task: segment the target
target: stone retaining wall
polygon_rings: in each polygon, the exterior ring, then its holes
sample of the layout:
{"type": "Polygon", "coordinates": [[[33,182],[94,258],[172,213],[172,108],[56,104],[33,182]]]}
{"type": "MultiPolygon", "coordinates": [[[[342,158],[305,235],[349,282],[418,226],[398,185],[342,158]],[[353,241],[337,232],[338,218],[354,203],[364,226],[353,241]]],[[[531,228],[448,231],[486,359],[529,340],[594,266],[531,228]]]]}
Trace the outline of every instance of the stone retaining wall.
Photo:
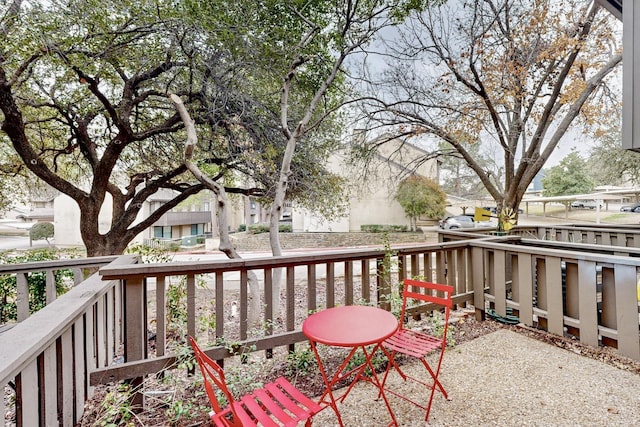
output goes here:
{"type": "MultiPolygon", "coordinates": [[[[425,243],[437,241],[437,233],[431,229],[419,232],[387,233],[389,234],[379,233],[351,232],[350,233],[332,232],[294,233],[280,233],[280,241],[283,249],[342,247],[351,247],[377,245],[384,245],[386,235],[390,244],[407,243],[425,243]]],[[[242,233],[234,233],[230,236],[239,251],[270,251],[269,233],[254,234],[242,233]]]]}

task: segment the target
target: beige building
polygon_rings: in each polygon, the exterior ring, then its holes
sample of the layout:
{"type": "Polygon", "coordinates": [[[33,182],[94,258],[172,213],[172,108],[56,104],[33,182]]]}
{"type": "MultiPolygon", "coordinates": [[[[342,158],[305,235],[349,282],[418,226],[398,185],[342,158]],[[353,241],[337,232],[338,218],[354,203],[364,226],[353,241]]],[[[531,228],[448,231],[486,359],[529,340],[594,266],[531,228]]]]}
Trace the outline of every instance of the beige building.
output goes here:
{"type": "MultiPolygon", "coordinates": [[[[313,213],[294,208],[292,210],[292,225],[294,231],[315,232],[339,232],[360,231],[362,225],[374,224],[379,225],[403,225],[410,226],[410,222],[403,209],[394,197],[399,182],[413,173],[430,178],[438,182],[439,172],[437,159],[424,160],[428,153],[417,146],[394,138],[379,145],[366,171],[356,166],[349,166],[345,152],[336,153],[329,161],[329,169],[342,176],[350,183],[347,212],[342,218],[332,221],[326,221],[313,213]]],[[[387,136],[381,136],[371,141],[372,145],[382,141],[387,136]]]]}
{"type": "MultiPolygon", "coordinates": [[[[199,195],[195,196],[182,203],[176,208],[166,213],[150,227],[136,237],[131,243],[147,243],[164,240],[173,241],[182,245],[192,246],[198,242],[194,236],[210,235],[212,230],[212,216],[210,208],[210,192],[204,191],[199,195]]],[[[54,227],[56,247],[77,247],[84,246],[80,232],[80,212],[77,204],[69,197],[65,195],[59,195],[54,202],[54,227]]],[[[161,190],[146,201],[139,213],[137,222],[146,217],[160,206],[176,196],[171,190],[161,190]]],[[[107,194],[99,215],[99,230],[104,233],[110,229],[111,213],[112,206],[111,197],[107,194]]]]}

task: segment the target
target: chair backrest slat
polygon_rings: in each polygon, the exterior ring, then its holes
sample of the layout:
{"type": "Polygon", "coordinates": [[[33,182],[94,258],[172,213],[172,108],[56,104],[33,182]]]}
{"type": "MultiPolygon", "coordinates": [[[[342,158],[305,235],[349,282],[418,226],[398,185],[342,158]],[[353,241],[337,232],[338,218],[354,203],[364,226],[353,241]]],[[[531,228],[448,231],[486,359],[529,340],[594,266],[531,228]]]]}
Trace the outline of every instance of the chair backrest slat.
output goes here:
{"type": "Polygon", "coordinates": [[[409,292],[405,291],[402,295],[406,298],[410,298],[432,303],[445,307],[452,308],[452,302],[451,298],[447,297],[438,297],[438,296],[422,294],[413,292],[409,292]]]}
{"type": "Polygon", "coordinates": [[[452,286],[413,279],[404,279],[403,284],[403,301],[401,313],[401,323],[404,324],[406,308],[408,298],[435,304],[445,308],[445,324],[448,322],[449,314],[453,304],[452,298],[454,289],[452,286]]]}

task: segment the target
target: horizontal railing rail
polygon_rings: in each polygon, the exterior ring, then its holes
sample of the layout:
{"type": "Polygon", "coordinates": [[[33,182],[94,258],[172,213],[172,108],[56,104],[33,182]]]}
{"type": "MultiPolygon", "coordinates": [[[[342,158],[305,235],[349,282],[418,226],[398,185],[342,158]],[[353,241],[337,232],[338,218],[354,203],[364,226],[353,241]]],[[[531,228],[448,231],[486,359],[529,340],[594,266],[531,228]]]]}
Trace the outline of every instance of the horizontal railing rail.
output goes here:
{"type": "Polygon", "coordinates": [[[44,272],[46,276],[46,304],[49,304],[57,298],[55,272],[63,270],[69,270],[73,276],[73,284],[76,285],[82,282],[86,276],[85,272],[95,272],[98,268],[108,264],[117,258],[116,256],[102,256],[104,257],[79,258],[45,261],[40,261],[17,264],[0,264],[0,276],[11,275],[16,275],[16,298],[15,302],[17,311],[17,322],[21,322],[30,316],[30,298],[28,278],[29,274],[44,272]]]}
{"type": "MultiPolygon", "coordinates": [[[[554,225],[518,226],[509,231],[509,235],[548,241],[556,241],[570,243],[580,243],[607,246],[630,247],[640,248],[640,230],[637,226],[629,225],[578,225],[567,224],[563,225],[554,225]]],[[[495,228],[482,227],[473,229],[447,230],[439,230],[439,237],[441,241],[449,241],[464,240],[468,238],[477,238],[478,235],[497,234],[495,228]]]]}
{"type": "Polygon", "coordinates": [[[546,226],[538,226],[538,238],[542,240],[554,240],[558,241],[601,245],[608,246],[633,247],[640,247],[640,230],[631,226],[623,225],[606,226],[590,225],[560,225],[552,226],[548,225],[546,226]]]}

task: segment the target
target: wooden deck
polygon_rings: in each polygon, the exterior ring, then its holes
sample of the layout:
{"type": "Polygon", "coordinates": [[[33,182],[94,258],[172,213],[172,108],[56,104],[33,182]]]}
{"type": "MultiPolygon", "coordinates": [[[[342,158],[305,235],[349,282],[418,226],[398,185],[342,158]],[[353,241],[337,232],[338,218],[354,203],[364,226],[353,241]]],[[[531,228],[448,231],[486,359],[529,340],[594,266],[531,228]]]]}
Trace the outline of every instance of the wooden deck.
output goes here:
{"type": "MultiPolygon", "coordinates": [[[[179,262],[167,264],[140,264],[135,256],[122,256],[33,315],[24,317],[12,328],[0,334],[0,384],[13,392],[0,405],[0,411],[16,412],[18,426],[49,424],[73,425],[82,415],[84,402],[92,395],[94,386],[124,379],[140,385],[144,377],[173,365],[177,359],[172,341],[168,339],[168,290],[177,285],[182,286],[186,334],[204,334],[224,339],[224,343],[208,350],[209,355],[220,360],[243,351],[258,351],[268,357],[275,348],[290,348],[306,339],[300,331],[301,320],[311,311],[343,304],[373,304],[391,310],[391,293],[404,277],[423,277],[455,287],[454,303],[461,308],[472,302],[478,319],[490,308],[503,317],[511,309],[522,323],[560,335],[567,332],[586,345],[615,347],[620,354],[640,361],[640,334],[638,322],[637,280],[640,270],[640,233],[634,228],[558,227],[519,227],[508,237],[492,236],[478,231],[441,233],[441,243],[324,251],[277,257],[266,256],[252,259],[179,262]],[[251,335],[248,323],[249,303],[249,274],[258,276],[259,320],[266,326],[259,336],[251,335]],[[205,308],[211,328],[203,332],[197,325],[203,309],[195,303],[198,283],[205,276],[214,282],[212,297],[205,308]],[[228,289],[237,289],[238,322],[227,322],[228,289]],[[285,270],[280,294],[275,294],[271,273],[278,268],[285,270]],[[157,346],[149,347],[147,331],[155,331],[157,346]],[[284,312],[278,317],[274,304],[282,304],[284,312]],[[112,364],[122,354],[125,363],[112,364]],[[582,243],[566,242],[580,238],[582,243]]],[[[29,271],[51,271],[60,265],[23,265],[15,271],[23,290],[29,271]]],[[[413,312],[429,312],[429,306],[415,306],[413,312]]],[[[138,393],[133,404],[142,404],[143,393],[138,393]]],[[[12,267],[2,266],[4,274],[12,274],[12,267]]]]}

